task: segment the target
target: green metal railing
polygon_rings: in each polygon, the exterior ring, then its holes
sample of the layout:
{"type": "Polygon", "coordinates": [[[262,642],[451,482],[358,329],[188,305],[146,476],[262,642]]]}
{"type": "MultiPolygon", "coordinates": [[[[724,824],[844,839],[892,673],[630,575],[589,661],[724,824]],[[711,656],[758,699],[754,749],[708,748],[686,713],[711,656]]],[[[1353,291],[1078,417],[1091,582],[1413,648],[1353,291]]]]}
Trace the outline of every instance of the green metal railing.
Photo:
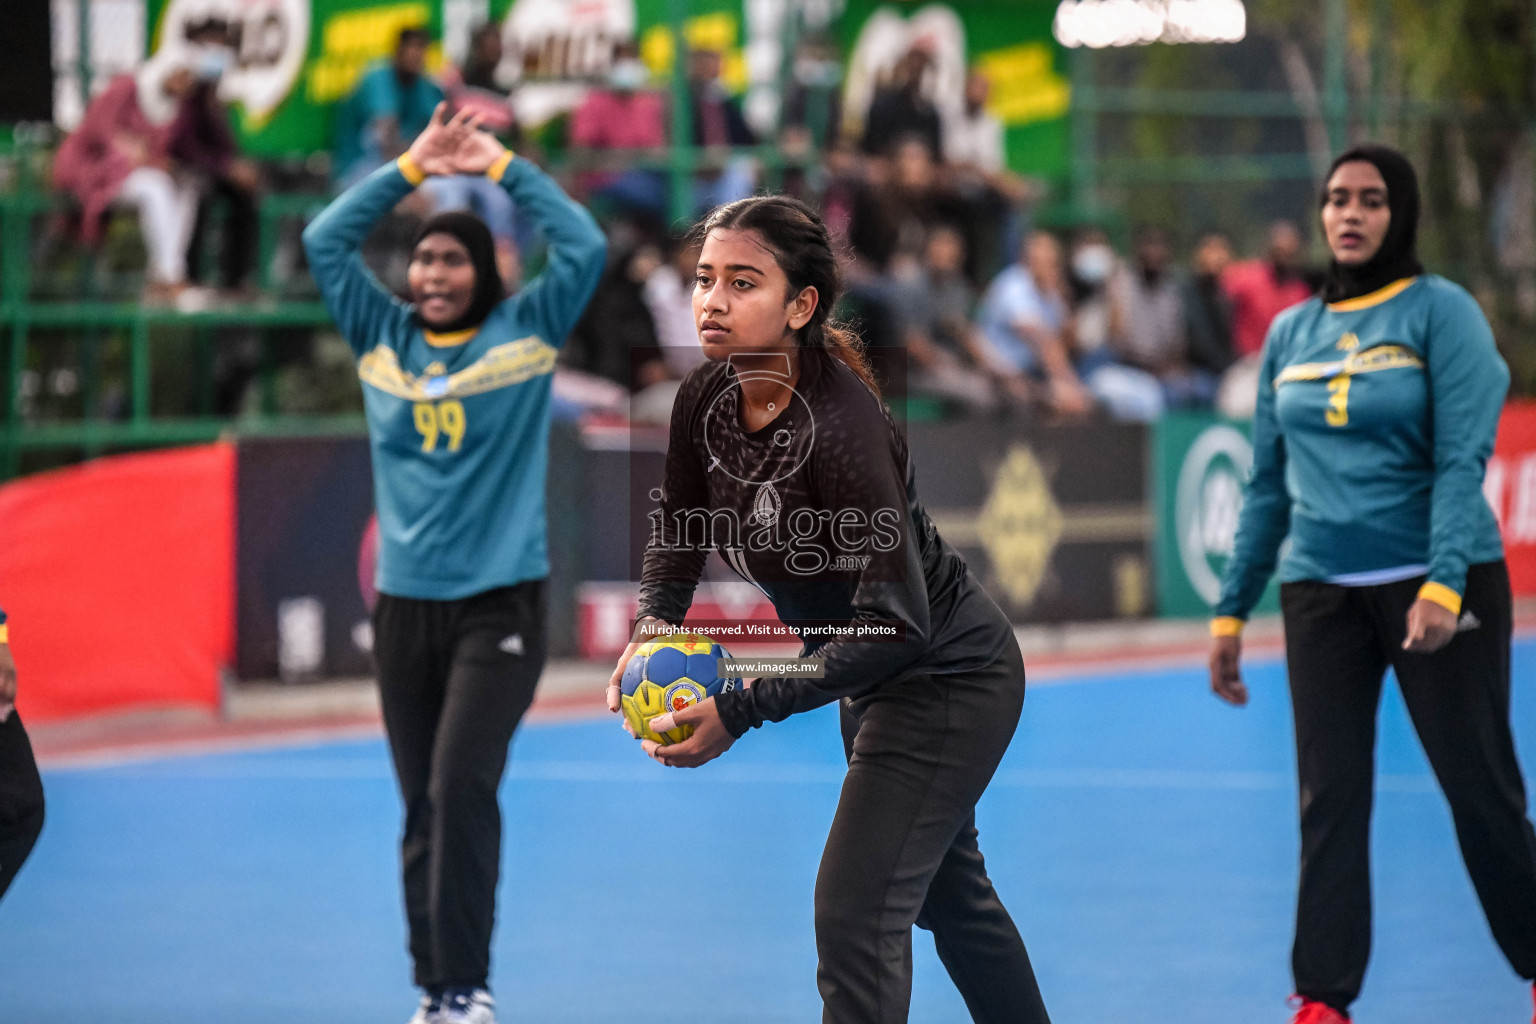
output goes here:
{"type": "MultiPolygon", "coordinates": [[[[0,422],[0,480],[16,475],[25,451],[73,449],[88,458],[118,448],[206,442],[229,434],[298,435],[364,432],[361,415],[304,416],[281,413],[270,334],[276,328],[325,329],[332,321],[319,300],[270,297],[194,311],[88,295],[67,299],[40,299],[34,295],[33,230],[41,217],[69,209],[69,200],[47,190],[30,170],[34,154],[12,153],[17,172],[11,189],[0,193],[0,335],[6,355],[3,365],[3,418],[0,422]],[[82,413],[78,419],[33,423],[24,414],[21,386],[32,354],[50,342],[36,333],[68,329],[81,349],[82,413]],[[210,366],[218,331],[233,328],[256,331],[259,346],[257,411],[234,419],[212,415],[210,366]],[[166,328],[191,334],[199,384],[194,414],[156,415],[153,400],[157,330],[166,328]],[[100,350],[107,332],[126,338],[126,416],[109,420],[97,406],[100,350]]],[[[555,169],[561,175],[613,166],[662,172],[670,177],[674,220],[684,223],[692,213],[694,175],[743,156],[757,160],[766,187],[778,188],[786,171],[815,164],[815,153],[789,157],[773,145],[722,150],[688,146],[614,156],[569,152],[555,169]]],[[[283,222],[307,219],[325,206],[327,195],[279,193],[263,196],[259,207],[257,279],[263,296],[278,296],[281,284],[273,276],[283,222]]]]}

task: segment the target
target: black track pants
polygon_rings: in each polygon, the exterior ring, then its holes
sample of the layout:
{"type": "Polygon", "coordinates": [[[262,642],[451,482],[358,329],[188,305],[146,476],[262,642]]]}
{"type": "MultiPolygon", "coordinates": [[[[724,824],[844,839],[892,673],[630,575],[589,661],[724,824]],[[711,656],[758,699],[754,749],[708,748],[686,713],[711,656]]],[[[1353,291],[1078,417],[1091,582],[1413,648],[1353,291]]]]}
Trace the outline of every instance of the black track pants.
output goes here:
{"type": "Polygon", "coordinates": [[[1474,565],[1469,569],[1460,631],[1444,649],[1428,655],[1402,651],[1407,616],[1423,578],[1369,587],[1345,587],[1312,581],[1283,584],[1281,594],[1298,757],[1302,853],[1293,967],[1297,993],[1345,1012],[1361,989],[1371,943],[1369,840],[1377,711],[1385,668],[1394,668],[1412,721],[1451,809],[1463,857],[1496,941],[1521,977],[1536,978],[1536,835],[1526,817],[1526,796],[1510,730],[1511,594],[1504,562],[1474,565]]]}
{"type": "Polygon", "coordinates": [[[18,712],[12,711],[4,723],[0,723],[0,898],[4,895],[32,849],[42,829],[44,818],[44,792],[30,743],[18,712]]]}
{"type": "Polygon", "coordinates": [[[380,595],[374,614],[375,649],[384,719],[405,810],[402,859],[405,900],[416,983],[423,987],[487,987],[502,825],[497,794],[513,733],[530,704],[545,660],[544,581],[531,581],[453,601],[431,601],[380,595]]]}
{"type": "Polygon", "coordinates": [[[978,1024],[1049,1024],[1023,940],[987,877],[974,822],[974,806],[991,779],[1016,728],[1024,696],[1024,668],[1015,643],[1006,654],[996,665],[972,674],[914,678],[843,707],[842,724],[850,765],[820,867],[815,896],[819,988],[824,1001],[823,1024],[897,1024],[908,1019],[911,982],[911,928],[915,924],[933,932],[940,957],[978,1024]]]}

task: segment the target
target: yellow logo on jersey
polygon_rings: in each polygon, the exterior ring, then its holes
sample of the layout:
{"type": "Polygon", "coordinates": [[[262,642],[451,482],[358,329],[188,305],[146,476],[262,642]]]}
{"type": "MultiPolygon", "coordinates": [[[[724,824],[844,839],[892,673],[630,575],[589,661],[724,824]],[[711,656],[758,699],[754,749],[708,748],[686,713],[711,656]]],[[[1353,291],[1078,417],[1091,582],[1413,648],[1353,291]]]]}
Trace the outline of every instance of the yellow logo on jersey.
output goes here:
{"type": "Polygon", "coordinates": [[[1360,343],[1356,334],[1352,332],[1345,332],[1336,344],[1337,350],[1349,352],[1358,349],[1360,343]]]}
{"type": "Polygon", "coordinates": [[[1306,381],[1328,380],[1339,377],[1399,368],[1423,368],[1424,362],[1414,351],[1404,346],[1387,344],[1354,353],[1343,359],[1330,362],[1296,364],[1286,368],[1275,377],[1275,388],[1287,383],[1306,381]]]}
{"type": "Polygon", "coordinates": [[[365,383],[397,397],[415,402],[452,398],[462,398],[514,385],[554,371],[557,350],[535,335],[491,348],[470,366],[452,374],[446,374],[444,365],[435,361],[419,376],[402,369],[395,351],[385,346],[378,346],[359,361],[358,376],[365,383]]]}

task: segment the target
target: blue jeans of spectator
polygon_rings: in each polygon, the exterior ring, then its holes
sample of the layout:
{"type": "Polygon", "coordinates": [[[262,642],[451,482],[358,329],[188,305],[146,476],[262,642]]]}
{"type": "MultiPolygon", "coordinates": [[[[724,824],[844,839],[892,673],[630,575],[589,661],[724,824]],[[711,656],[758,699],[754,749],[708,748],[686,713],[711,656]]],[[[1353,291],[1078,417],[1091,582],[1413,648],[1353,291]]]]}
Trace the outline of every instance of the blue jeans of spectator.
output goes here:
{"type": "Polygon", "coordinates": [[[1168,405],[1163,386],[1157,377],[1143,370],[1117,363],[1107,351],[1087,353],[1079,359],[1076,368],[1086,387],[1116,421],[1151,422],[1160,418],[1168,405]]]}

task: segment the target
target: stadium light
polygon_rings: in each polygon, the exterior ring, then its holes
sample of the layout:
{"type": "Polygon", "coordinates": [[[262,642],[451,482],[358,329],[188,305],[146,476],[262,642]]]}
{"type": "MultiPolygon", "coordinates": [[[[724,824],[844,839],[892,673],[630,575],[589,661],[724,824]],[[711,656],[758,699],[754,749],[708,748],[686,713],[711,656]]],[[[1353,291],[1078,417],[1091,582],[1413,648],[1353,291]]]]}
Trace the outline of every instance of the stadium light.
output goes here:
{"type": "Polygon", "coordinates": [[[1215,43],[1240,41],[1246,35],[1246,10],[1241,0],[1062,0],[1053,20],[1053,35],[1063,47],[1102,48],[1163,43],[1215,43]]]}

